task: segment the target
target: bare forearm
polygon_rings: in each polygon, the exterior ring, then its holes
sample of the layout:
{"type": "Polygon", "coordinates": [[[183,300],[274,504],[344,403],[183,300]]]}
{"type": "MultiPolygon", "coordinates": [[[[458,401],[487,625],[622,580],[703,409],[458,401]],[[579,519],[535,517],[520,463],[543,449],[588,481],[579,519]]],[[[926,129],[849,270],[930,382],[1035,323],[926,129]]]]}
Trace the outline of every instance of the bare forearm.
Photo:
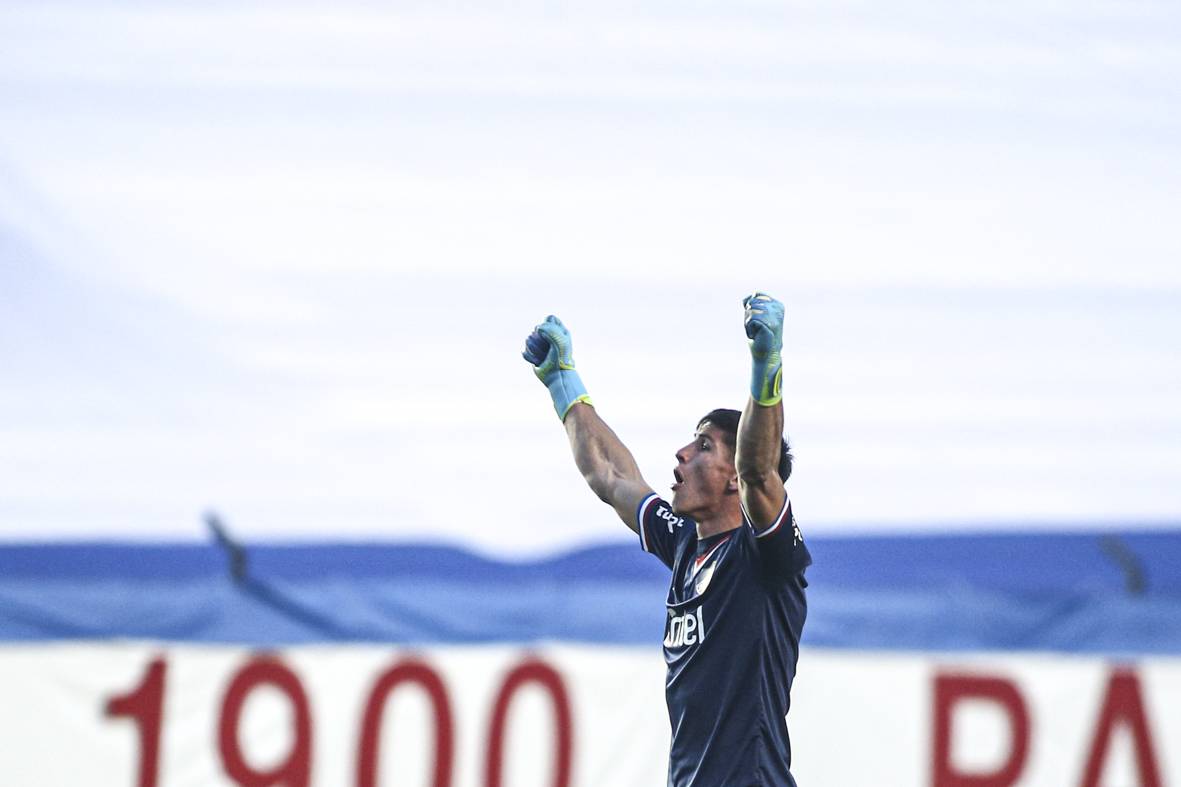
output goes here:
{"type": "Polygon", "coordinates": [[[779,478],[778,469],[781,454],[784,419],[782,401],[770,406],[762,406],[749,397],[741,418],[738,430],[735,460],[738,474],[744,483],[753,487],[764,487],[770,485],[782,486],[783,480],[779,478]]]}
{"type": "Polygon", "coordinates": [[[613,503],[614,483],[620,479],[639,479],[639,469],[634,457],[614,432],[599,416],[593,407],[580,403],[571,408],[564,423],[576,464],[588,484],[598,497],[608,503],[613,503]]]}
{"type": "Polygon", "coordinates": [[[612,506],[623,522],[635,532],[639,532],[638,505],[653,492],[641,476],[634,458],[610,428],[603,422],[594,409],[574,365],[570,333],[556,316],[550,314],[527,338],[523,358],[534,367],[534,372],[550,392],[556,413],[565,426],[577,467],[592,490],[600,499],[612,506]]]}

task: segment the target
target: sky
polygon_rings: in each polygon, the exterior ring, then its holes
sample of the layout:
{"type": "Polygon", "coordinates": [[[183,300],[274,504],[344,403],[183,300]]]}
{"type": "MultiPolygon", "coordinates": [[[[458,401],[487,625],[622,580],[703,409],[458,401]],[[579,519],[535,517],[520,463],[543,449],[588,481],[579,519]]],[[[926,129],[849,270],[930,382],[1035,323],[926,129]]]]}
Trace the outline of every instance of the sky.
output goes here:
{"type": "Polygon", "coordinates": [[[501,556],[539,555],[631,535],[582,484],[545,391],[519,356],[526,334],[551,312],[572,328],[577,365],[600,412],[631,448],[650,484],[666,491],[678,449],[707,410],[744,404],[749,370],[740,299],[757,288],[784,300],[786,428],[798,459],[788,489],[804,534],[1177,526],[1181,503],[1181,9],[1167,2],[918,2],[110,3],[0,1],[0,540],[204,539],[202,513],[216,510],[242,540],[438,540],[501,556]]]}

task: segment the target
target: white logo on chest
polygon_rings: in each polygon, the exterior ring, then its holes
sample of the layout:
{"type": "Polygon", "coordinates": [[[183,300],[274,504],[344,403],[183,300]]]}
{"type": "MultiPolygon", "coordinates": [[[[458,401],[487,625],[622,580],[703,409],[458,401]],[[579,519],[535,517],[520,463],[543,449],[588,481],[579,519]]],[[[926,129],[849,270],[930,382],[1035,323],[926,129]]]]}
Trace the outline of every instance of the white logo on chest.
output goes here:
{"type": "Polygon", "coordinates": [[[705,554],[696,558],[690,570],[694,585],[695,594],[699,596],[706,590],[721,559],[710,562],[710,560],[731,538],[728,536],[716,544],[705,554]]]}
{"type": "Polygon", "coordinates": [[[678,615],[673,610],[669,610],[669,618],[666,630],[666,636],[663,643],[665,647],[671,648],[694,645],[705,640],[705,630],[702,605],[691,611],[687,611],[678,615]]]}
{"type": "Polygon", "coordinates": [[[696,595],[701,595],[707,588],[712,578],[717,567],[717,563],[715,561],[698,572],[694,578],[694,587],[696,595]]]}

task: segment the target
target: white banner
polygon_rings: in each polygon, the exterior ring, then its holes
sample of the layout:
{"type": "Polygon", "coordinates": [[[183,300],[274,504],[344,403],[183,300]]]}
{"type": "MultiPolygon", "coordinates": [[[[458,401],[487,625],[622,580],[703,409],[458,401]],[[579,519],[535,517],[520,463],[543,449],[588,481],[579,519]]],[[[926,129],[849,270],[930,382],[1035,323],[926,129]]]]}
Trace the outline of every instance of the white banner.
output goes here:
{"type": "MultiPolygon", "coordinates": [[[[593,646],[388,648],[376,646],[293,647],[267,653],[240,647],[117,643],[12,645],[0,646],[0,783],[24,786],[162,787],[304,785],[339,787],[393,785],[641,787],[664,785],[669,727],[663,701],[663,667],[658,647],[617,648],[593,646]]],[[[937,655],[828,651],[804,649],[789,720],[794,752],[793,770],[801,787],[952,787],[1168,785],[1181,782],[1181,659],[1145,659],[1120,665],[1100,658],[1038,655],[937,655]]]]}

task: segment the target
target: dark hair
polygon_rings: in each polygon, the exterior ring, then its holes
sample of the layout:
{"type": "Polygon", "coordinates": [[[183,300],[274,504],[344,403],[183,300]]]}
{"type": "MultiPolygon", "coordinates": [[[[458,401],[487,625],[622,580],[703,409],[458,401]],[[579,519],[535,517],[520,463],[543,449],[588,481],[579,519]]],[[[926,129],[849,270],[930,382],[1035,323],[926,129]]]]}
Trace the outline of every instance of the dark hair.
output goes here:
{"type": "MultiPolygon", "coordinates": [[[[732,452],[736,449],[738,427],[741,416],[741,411],[731,409],[719,408],[711,411],[699,420],[697,428],[708,422],[720,430],[732,452]]],[[[777,471],[782,481],[786,482],[791,473],[793,457],[790,451],[790,445],[786,439],[782,439],[781,451],[777,471]]]]}

